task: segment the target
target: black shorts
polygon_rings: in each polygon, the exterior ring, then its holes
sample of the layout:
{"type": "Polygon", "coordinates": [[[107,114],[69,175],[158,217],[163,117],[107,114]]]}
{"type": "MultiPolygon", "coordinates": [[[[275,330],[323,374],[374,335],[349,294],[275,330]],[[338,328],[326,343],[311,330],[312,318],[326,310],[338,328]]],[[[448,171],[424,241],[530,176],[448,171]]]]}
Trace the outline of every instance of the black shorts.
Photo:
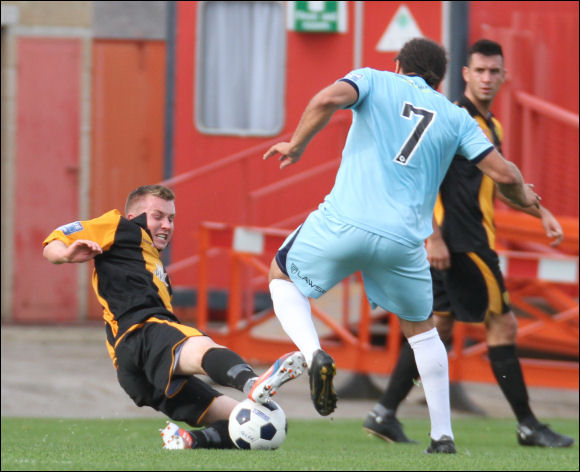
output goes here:
{"type": "Polygon", "coordinates": [[[434,314],[442,316],[452,316],[458,321],[475,323],[484,321],[488,313],[503,314],[510,311],[509,300],[509,295],[505,288],[497,254],[490,248],[472,252],[451,254],[451,266],[448,270],[442,271],[431,268],[431,273],[433,282],[434,314]]]}
{"type": "Polygon", "coordinates": [[[199,426],[199,422],[215,398],[222,394],[194,376],[173,375],[176,349],[190,336],[204,336],[205,334],[196,329],[170,320],[159,318],[149,318],[143,326],[128,333],[117,346],[115,351],[118,363],[117,375],[120,385],[138,406],[148,406],[164,413],[173,420],[186,422],[192,426],[199,426]]]}

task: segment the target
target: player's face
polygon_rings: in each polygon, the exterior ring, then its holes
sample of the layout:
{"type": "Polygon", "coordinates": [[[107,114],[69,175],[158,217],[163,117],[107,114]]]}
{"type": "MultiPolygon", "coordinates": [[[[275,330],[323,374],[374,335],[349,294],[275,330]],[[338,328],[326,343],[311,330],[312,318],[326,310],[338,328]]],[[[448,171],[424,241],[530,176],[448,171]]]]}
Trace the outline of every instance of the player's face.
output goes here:
{"type": "Polygon", "coordinates": [[[475,52],[471,57],[469,65],[463,67],[463,77],[466,83],[467,92],[468,98],[477,100],[483,102],[491,102],[499,90],[500,86],[504,82],[505,72],[503,68],[503,60],[501,55],[487,56],[475,52]]]}
{"type": "Polygon", "coordinates": [[[153,243],[156,248],[161,251],[170,243],[174,229],[175,205],[174,201],[168,201],[153,195],[146,195],[140,199],[127,217],[130,219],[143,213],[147,213],[147,226],[153,239],[153,243]]]}

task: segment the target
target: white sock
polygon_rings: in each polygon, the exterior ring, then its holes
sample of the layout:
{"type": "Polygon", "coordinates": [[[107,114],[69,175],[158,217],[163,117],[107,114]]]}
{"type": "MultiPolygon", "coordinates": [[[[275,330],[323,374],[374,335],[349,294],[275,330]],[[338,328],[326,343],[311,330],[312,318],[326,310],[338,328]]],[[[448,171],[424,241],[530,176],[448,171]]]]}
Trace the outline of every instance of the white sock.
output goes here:
{"type": "Polygon", "coordinates": [[[305,357],[306,362],[310,367],[314,351],[320,349],[320,342],[314,325],[312,319],[311,309],[309,300],[300,292],[293,282],[281,279],[273,279],[269,285],[270,291],[275,313],[284,330],[305,357]]]}
{"type": "Polygon", "coordinates": [[[453,438],[450,415],[449,381],[447,353],[435,327],[432,330],[410,337],[408,341],[413,350],[418,371],[420,375],[426,398],[431,422],[431,438],[438,441],[443,434],[453,438]]]}

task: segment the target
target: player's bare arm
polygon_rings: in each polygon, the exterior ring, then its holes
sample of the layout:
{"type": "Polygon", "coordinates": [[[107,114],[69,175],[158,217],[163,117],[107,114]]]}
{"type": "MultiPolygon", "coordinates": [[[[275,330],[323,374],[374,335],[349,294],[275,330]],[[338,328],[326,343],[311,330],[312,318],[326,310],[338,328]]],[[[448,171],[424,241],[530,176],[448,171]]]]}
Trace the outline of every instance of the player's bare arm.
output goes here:
{"type": "Polygon", "coordinates": [[[500,192],[510,201],[524,208],[535,206],[539,209],[539,203],[541,199],[535,192],[532,186],[524,184],[524,180],[517,166],[513,163],[507,160],[498,152],[494,149],[476,165],[480,170],[495,181],[500,192]]]}
{"type": "Polygon", "coordinates": [[[45,246],[43,253],[43,255],[46,259],[55,264],[72,263],[79,263],[86,262],[92,259],[97,255],[102,253],[102,250],[99,244],[93,241],[87,240],[77,240],[69,246],[67,246],[61,241],[55,240],[45,246]]]}
{"type": "Polygon", "coordinates": [[[267,159],[277,154],[280,155],[279,159],[281,163],[280,170],[297,162],[300,158],[309,142],[318,132],[324,128],[336,111],[354,103],[358,99],[357,92],[353,86],[345,82],[341,81],[333,84],[325,88],[316,94],[311,100],[307,106],[293,135],[290,142],[281,142],[274,145],[263,155],[263,159],[267,159]]]}

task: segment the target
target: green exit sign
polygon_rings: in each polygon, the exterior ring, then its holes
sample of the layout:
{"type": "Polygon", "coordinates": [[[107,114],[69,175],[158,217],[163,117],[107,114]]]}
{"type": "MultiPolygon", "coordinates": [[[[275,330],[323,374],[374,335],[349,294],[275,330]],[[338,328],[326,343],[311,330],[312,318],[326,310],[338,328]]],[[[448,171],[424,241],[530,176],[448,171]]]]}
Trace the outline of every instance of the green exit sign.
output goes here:
{"type": "Polygon", "coordinates": [[[347,28],[347,6],[345,1],[289,1],[287,4],[287,11],[288,29],[300,32],[317,32],[327,33],[346,32],[347,28]]]}

